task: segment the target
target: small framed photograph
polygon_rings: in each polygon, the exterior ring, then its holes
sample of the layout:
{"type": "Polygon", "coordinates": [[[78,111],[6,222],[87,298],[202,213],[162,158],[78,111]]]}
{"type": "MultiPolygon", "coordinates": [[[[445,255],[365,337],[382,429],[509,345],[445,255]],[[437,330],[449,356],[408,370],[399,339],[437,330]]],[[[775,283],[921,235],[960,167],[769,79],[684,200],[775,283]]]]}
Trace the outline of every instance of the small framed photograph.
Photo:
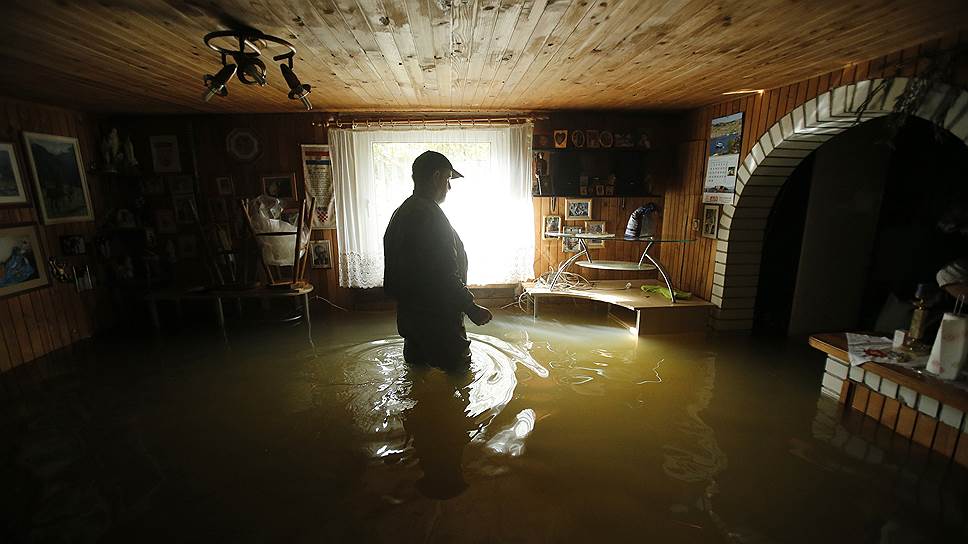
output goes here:
{"type": "Polygon", "coordinates": [[[310,242],[311,251],[312,267],[315,269],[327,269],[332,268],[331,245],[330,240],[319,240],[310,242]]]}
{"type": "Polygon", "coordinates": [[[295,175],[291,173],[285,174],[265,176],[261,177],[263,194],[280,199],[296,199],[296,186],[295,175]]]}
{"type": "Polygon", "coordinates": [[[151,136],[150,141],[153,169],[155,173],[176,173],[181,171],[180,156],[179,146],[177,137],[173,135],[162,135],[160,136],[151,136]]]}
{"type": "Polygon", "coordinates": [[[179,195],[173,197],[173,203],[175,218],[176,222],[180,224],[188,224],[196,222],[197,214],[197,207],[193,196],[179,195]]]}
{"type": "Polygon", "coordinates": [[[178,237],[178,257],[181,259],[190,259],[195,258],[198,254],[197,243],[197,239],[195,235],[182,235],[178,237]]]}
{"type": "MultiPolygon", "coordinates": [[[[566,238],[562,238],[562,252],[569,253],[576,253],[581,251],[581,245],[578,239],[574,238],[566,238]]],[[[582,227],[574,226],[566,226],[562,228],[564,233],[573,234],[578,234],[582,233],[582,227]]]]}
{"type": "Polygon", "coordinates": [[[719,207],[715,205],[705,205],[703,211],[703,216],[702,229],[701,233],[703,237],[715,239],[718,233],[718,225],[719,207]]]}
{"type": "Polygon", "coordinates": [[[158,176],[149,176],[141,179],[141,184],[142,194],[146,196],[159,196],[164,195],[166,191],[164,179],[158,176]]]}
{"type": "Polygon", "coordinates": [[[585,131],[586,147],[592,149],[596,149],[601,147],[600,142],[600,134],[599,130],[594,130],[590,129],[585,131]]]}
{"type": "Polygon", "coordinates": [[[158,233],[167,234],[172,234],[177,232],[177,224],[175,218],[175,212],[170,209],[161,209],[155,211],[155,223],[158,233]]]}
{"type": "Polygon", "coordinates": [[[70,256],[87,255],[85,237],[78,235],[62,235],[59,240],[62,252],[65,256],[70,256]]]}
{"type": "Polygon", "coordinates": [[[38,288],[48,284],[47,265],[42,249],[37,229],[34,225],[5,226],[0,229],[0,293],[0,297],[4,297],[21,292],[38,288]]]}
{"type": "Polygon", "coordinates": [[[231,196],[235,194],[234,182],[232,178],[228,176],[223,177],[216,177],[215,182],[217,193],[222,196],[231,196]]]}
{"type": "Polygon", "coordinates": [[[24,181],[23,173],[15,144],[11,142],[0,142],[0,206],[21,206],[29,203],[27,191],[24,181]]]}
{"type": "Polygon", "coordinates": [[[598,196],[605,196],[606,192],[605,190],[605,186],[601,184],[597,184],[596,186],[595,184],[595,195],[598,196]]]}
{"type": "Polygon", "coordinates": [[[565,220],[592,220],[592,199],[566,199],[566,213],[565,220]]]}
{"type": "Polygon", "coordinates": [[[559,149],[563,148],[567,148],[568,140],[568,130],[564,129],[554,130],[553,135],[554,147],[559,149]]]}
{"type": "Polygon", "coordinates": [[[533,147],[536,148],[546,149],[551,147],[551,138],[546,134],[535,134],[534,136],[533,147]]]}
{"type": "MultiPolygon", "coordinates": [[[[584,221],[584,232],[590,234],[606,234],[605,226],[607,222],[603,221],[584,221]]],[[[586,245],[590,248],[600,248],[605,246],[604,240],[586,240],[586,245]]]]}
{"type": "Polygon", "coordinates": [[[547,236],[547,233],[561,233],[562,217],[559,215],[544,215],[542,219],[543,227],[542,239],[552,239],[557,237],[547,236]]]}

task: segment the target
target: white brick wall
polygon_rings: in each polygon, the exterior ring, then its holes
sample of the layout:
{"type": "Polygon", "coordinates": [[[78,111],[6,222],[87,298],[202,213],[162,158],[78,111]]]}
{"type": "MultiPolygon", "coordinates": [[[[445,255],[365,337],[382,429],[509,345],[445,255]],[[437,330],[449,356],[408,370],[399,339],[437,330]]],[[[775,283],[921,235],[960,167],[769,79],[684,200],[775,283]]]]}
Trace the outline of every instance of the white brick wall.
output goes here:
{"type": "MultiPolygon", "coordinates": [[[[889,113],[898,97],[909,83],[909,78],[895,78],[890,86],[880,86],[881,80],[868,80],[838,87],[809,100],[785,115],[764,133],[741,162],[737,175],[737,197],[734,206],[724,206],[717,241],[716,270],[714,276],[714,292],[717,306],[728,308],[733,295],[730,288],[750,288],[754,294],[735,295],[746,298],[755,296],[759,272],[747,265],[759,264],[765,221],[773,206],[775,195],[801,160],[831,138],[855,125],[857,108],[873,94],[862,120],[877,118],[889,113]],[[756,254],[752,257],[733,258],[734,254],[756,254]]],[[[968,143],[968,92],[962,91],[944,119],[944,127],[968,143]]],[[[939,84],[929,92],[928,98],[918,114],[930,120],[934,117],[949,86],[939,84]]],[[[725,315],[713,320],[716,330],[739,330],[739,323],[746,322],[752,327],[752,321],[725,315]],[[719,319],[732,321],[721,325],[714,323],[719,319]]]]}

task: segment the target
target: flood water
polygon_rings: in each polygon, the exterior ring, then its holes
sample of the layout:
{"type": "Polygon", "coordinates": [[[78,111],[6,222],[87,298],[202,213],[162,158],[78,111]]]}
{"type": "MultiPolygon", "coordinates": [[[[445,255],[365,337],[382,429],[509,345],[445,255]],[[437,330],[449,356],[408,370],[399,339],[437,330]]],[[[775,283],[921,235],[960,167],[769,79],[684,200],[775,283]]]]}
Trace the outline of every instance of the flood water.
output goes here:
{"type": "Polygon", "coordinates": [[[835,401],[819,396],[823,356],[801,344],[732,336],[697,335],[639,338],[590,316],[549,316],[536,322],[518,311],[502,311],[487,327],[472,327],[473,369],[462,376],[406,367],[392,313],[317,314],[310,346],[303,328],[240,329],[223,338],[205,325],[144,342],[127,337],[103,339],[3,380],[0,488],[0,541],[215,542],[741,542],[963,542],[966,535],[966,474],[868,421],[840,415],[835,401]]]}

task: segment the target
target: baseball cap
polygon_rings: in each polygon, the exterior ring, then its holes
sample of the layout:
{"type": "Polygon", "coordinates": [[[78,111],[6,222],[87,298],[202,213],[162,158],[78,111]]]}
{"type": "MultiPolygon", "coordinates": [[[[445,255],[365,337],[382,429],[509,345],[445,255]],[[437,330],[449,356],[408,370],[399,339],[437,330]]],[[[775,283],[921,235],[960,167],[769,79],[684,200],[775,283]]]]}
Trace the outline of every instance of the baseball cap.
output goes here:
{"type": "Polygon", "coordinates": [[[428,177],[432,175],[435,170],[448,169],[452,171],[452,178],[462,178],[464,176],[454,169],[452,163],[442,154],[438,152],[428,150],[417,157],[414,161],[412,167],[412,174],[415,178],[422,177],[428,177]]]}

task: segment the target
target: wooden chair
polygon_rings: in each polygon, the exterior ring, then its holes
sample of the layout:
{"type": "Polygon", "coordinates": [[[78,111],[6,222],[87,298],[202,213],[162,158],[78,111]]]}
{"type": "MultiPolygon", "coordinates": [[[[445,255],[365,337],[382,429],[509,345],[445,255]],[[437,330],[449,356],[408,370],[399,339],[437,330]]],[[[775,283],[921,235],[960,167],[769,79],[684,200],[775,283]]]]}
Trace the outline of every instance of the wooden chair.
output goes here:
{"type": "Polygon", "coordinates": [[[254,209],[255,199],[242,199],[241,204],[243,213],[256,247],[265,274],[268,287],[297,290],[307,285],[306,276],[307,263],[311,257],[309,251],[309,243],[311,236],[312,213],[315,208],[315,198],[308,199],[299,199],[299,206],[295,226],[295,232],[257,232],[249,212],[254,209]],[[281,264],[275,258],[272,249],[269,245],[269,240],[278,237],[295,237],[292,264],[281,264]],[[270,258],[267,262],[267,251],[270,258]]]}

